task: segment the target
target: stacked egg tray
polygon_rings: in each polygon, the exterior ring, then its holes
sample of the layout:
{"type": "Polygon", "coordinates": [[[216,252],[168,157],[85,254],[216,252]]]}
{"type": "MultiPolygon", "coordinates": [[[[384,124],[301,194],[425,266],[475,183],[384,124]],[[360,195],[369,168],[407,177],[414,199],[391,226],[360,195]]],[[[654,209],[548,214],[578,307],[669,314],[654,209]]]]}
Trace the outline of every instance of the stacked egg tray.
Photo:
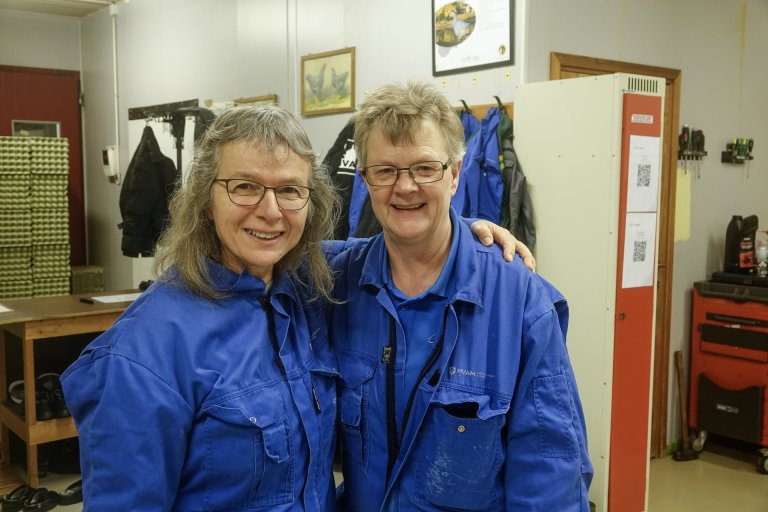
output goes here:
{"type": "Polygon", "coordinates": [[[3,185],[0,189],[0,262],[2,282],[0,289],[0,298],[10,298],[69,294],[70,284],[68,201],[68,140],[60,138],[26,137],[0,137],[0,173],[3,185]]]}
{"type": "Polygon", "coordinates": [[[30,138],[31,174],[31,210],[33,269],[33,293],[34,297],[61,295],[69,294],[70,289],[70,275],[69,220],[67,195],[69,162],[68,157],[68,140],[61,138],[30,138]]]}
{"type": "Polygon", "coordinates": [[[70,271],[70,249],[68,244],[53,244],[49,245],[32,245],[32,277],[36,281],[65,278],[69,279],[70,271]]]}
{"type": "Polygon", "coordinates": [[[2,187],[0,187],[0,209],[7,210],[29,209],[31,205],[30,200],[30,185],[31,165],[29,141],[23,138],[5,137],[0,137],[0,179],[2,179],[2,187]]]}
{"type": "Polygon", "coordinates": [[[32,291],[34,297],[61,295],[70,294],[70,248],[68,243],[61,243],[57,244],[32,244],[32,291]]]}
{"type": "Polygon", "coordinates": [[[30,297],[32,294],[32,265],[31,246],[18,246],[0,247],[0,298],[19,298],[30,297]]]}

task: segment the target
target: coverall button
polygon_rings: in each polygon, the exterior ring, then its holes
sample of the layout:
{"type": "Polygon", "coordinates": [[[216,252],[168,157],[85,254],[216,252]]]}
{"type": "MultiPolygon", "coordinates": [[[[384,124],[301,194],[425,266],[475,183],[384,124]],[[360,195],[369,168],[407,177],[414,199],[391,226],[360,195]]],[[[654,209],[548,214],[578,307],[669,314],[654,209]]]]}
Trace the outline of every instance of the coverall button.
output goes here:
{"type": "Polygon", "coordinates": [[[458,432],[463,433],[465,430],[465,426],[463,425],[459,425],[457,428],[458,432]]]}

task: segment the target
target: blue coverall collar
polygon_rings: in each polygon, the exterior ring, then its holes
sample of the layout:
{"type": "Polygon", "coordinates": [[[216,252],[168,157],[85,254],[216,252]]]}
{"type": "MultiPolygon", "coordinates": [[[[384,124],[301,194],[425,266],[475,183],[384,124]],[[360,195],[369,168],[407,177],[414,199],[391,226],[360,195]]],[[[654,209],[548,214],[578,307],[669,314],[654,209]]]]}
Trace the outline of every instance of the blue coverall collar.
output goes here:
{"type": "MultiPolygon", "coordinates": [[[[454,229],[458,230],[458,237],[453,237],[459,248],[457,252],[454,266],[455,278],[455,285],[453,295],[448,299],[451,303],[458,300],[470,302],[482,307],[482,295],[476,259],[481,252],[501,252],[498,247],[485,247],[476,239],[467,225],[458,216],[452,207],[449,212],[454,229]],[[464,247],[476,249],[473,251],[463,250],[464,247]]],[[[387,250],[382,233],[371,239],[370,250],[363,266],[359,286],[373,286],[379,289],[385,288],[387,280],[383,270],[383,265],[387,255],[387,250]]]]}

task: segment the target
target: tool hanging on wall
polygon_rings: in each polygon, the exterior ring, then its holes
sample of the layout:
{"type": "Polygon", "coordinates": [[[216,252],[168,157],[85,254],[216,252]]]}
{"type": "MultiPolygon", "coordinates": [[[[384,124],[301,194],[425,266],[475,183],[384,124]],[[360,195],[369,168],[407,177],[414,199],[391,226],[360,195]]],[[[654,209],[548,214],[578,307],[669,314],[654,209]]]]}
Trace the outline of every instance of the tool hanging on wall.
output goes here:
{"type": "Polygon", "coordinates": [[[749,177],[749,166],[748,162],[754,159],[752,153],[754,146],[754,140],[751,138],[734,138],[731,142],[726,144],[726,150],[721,153],[721,162],[733,164],[747,164],[747,177],[749,177]]]}
{"type": "Polygon", "coordinates": [[[688,172],[689,166],[692,171],[695,169],[697,174],[697,178],[700,178],[701,159],[708,154],[705,148],[705,137],[702,130],[691,129],[688,124],[684,124],[678,138],[678,161],[681,161],[684,172],[688,172]]]}

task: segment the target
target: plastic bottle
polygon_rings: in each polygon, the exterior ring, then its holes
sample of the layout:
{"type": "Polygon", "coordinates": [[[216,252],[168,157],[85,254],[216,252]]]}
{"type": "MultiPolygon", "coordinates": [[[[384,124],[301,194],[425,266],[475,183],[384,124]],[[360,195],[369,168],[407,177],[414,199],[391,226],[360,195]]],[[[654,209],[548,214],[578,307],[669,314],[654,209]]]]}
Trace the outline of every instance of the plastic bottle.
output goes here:
{"type": "Polygon", "coordinates": [[[727,226],[725,242],[724,265],[724,271],[731,273],[739,273],[740,269],[739,260],[742,223],[742,215],[734,215],[727,226]]]}
{"type": "Polygon", "coordinates": [[[754,274],[756,270],[754,234],[750,235],[742,236],[740,243],[739,256],[739,272],[743,274],[754,274]]]}
{"type": "Polygon", "coordinates": [[[757,240],[756,245],[756,251],[757,272],[758,276],[763,277],[768,277],[768,240],[764,237],[757,240]]]}

